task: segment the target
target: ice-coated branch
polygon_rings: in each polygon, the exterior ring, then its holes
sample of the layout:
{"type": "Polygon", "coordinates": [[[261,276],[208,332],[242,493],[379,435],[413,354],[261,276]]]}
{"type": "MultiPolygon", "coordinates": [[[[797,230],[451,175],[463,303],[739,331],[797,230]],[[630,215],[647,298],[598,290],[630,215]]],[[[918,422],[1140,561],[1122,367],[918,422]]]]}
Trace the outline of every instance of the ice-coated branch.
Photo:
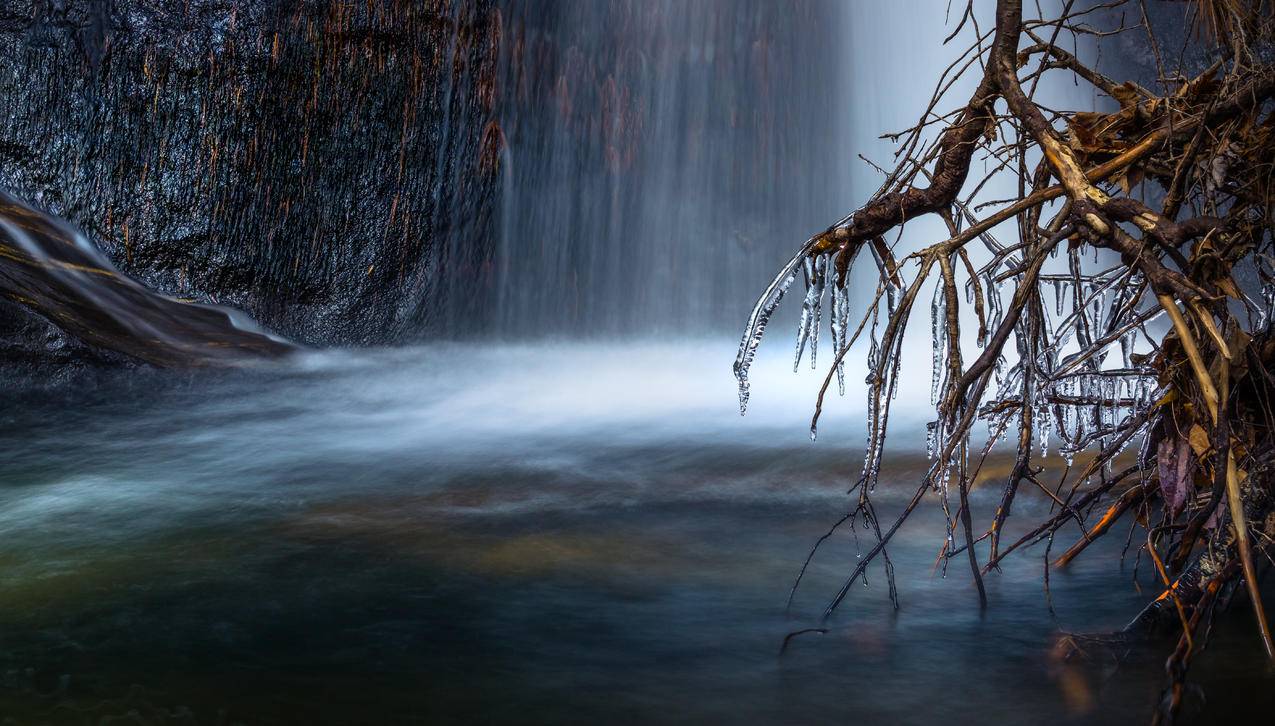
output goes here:
{"type": "MultiPolygon", "coordinates": [[[[1275,118],[1269,102],[1275,95],[1275,18],[1256,4],[1198,2],[1199,8],[1229,8],[1211,16],[1216,50],[1207,35],[1188,39],[1214,61],[1188,78],[1164,75],[1158,92],[1105,76],[1063,39],[1150,30],[1121,23],[1122,0],[1078,9],[1069,1],[1057,17],[1027,18],[1020,0],[998,0],[993,24],[945,72],[918,123],[888,138],[901,141],[897,164],[867,203],[806,243],[757,301],[734,366],[747,402],[747,370],[770,316],[800,269],[806,285],[795,349],[795,364],[809,348],[812,365],[822,320],[828,320],[834,354],[816,404],[812,435],[833,377],[844,392],[847,353],[864,332],[867,442],[847,521],[864,518],[876,537],[823,611],[829,618],[875,560],[883,559],[894,595],[886,545],[932,491],[949,521],[940,561],[964,552],[977,584],[1012,552],[1057,537],[1069,523],[1079,523],[1083,537],[1053,564],[1064,567],[1130,511],[1149,528],[1141,550],[1162,567],[1184,643],[1194,643],[1208,623],[1199,610],[1212,602],[1196,591],[1179,590],[1172,576],[1204,552],[1222,553],[1228,572],[1255,593],[1255,543],[1275,540],[1275,433],[1275,377],[1275,250],[1271,231],[1275,224],[1275,118]],[[917,323],[912,310],[921,294],[930,295],[931,398],[936,414],[928,429],[929,468],[893,525],[881,530],[870,501],[885,456],[892,398],[900,385],[903,335],[917,323]],[[1044,81],[1065,74],[1114,99],[1120,107],[1110,113],[1045,109],[1034,96],[1044,81]],[[984,480],[982,468],[1003,436],[1011,441],[1013,460],[988,526],[979,529],[970,490],[984,480]],[[1051,497],[1056,511],[1006,548],[1000,540],[1022,484],[1051,497]],[[863,245],[873,251],[878,283],[870,302],[851,295],[845,282],[863,245]],[[946,114],[935,109],[957,78],[982,72],[966,105],[946,114]],[[908,237],[908,223],[927,214],[946,223],[948,238],[918,245],[908,237]],[[998,177],[1018,188],[1015,198],[981,202],[978,196],[998,177]],[[886,234],[915,250],[895,262],[886,234]],[[968,178],[976,157],[991,161],[981,179],[968,178]],[[974,440],[978,421],[987,425],[986,441],[974,440]],[[1103,16],[1115,23],[1110,31],[1096,27],[1103,16]],[[967,363],[965,345],[980,349],[967,363]],[[1151,508],[1163,509],[1152,527],[1151,508]]],[[[1178,688],[1192,649],[1179,646],[1171,688],[1178,688]]],[[[1263,643],[1272,646],[1259,598],[1253,596],[1254,612],[1263,643]]],[[[979,27],[971,4],[957,22],[979,27]]]]}

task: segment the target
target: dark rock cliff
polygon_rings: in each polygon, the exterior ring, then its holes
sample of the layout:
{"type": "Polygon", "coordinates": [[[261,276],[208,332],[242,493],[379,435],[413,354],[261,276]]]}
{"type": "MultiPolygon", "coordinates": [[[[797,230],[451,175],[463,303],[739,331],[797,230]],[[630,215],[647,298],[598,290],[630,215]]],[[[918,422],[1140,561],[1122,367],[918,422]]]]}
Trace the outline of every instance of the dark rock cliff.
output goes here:
{"type": "MultiPolygon", "coordinates": [[[[0,80],[0,186],[81,227],[121,269],[167,294],[240,307],[272,330],[311,344],[350,344],[393,341],[429,329],[441,309],[439,273],[460,252],[481,256],[489,233],[496,174],[482,135],[494,108],[500,17],[489,0],[373,0],[346,3],[305,0],[191,0],[171,3],[142,0],[7,0],[0,9],[0,80]]],[[[47,346],[50,332],[9,303],[0,313],[0,334],[47,346]]]]}

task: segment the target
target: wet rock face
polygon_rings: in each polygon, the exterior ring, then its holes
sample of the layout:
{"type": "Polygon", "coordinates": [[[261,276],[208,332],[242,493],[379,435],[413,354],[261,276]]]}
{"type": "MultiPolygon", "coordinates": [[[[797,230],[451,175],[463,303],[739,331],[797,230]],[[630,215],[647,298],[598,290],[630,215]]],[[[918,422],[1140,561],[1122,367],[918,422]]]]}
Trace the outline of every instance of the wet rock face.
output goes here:
{"type": "MultiPolygon", "coordinates": [[[[489,254],[497,180],[491,134],[483,135],[493,118],[501,22],[491,0],[377,0],[354,2],[303,0],[193,0],[158,3],[141,0],[9,0],[0,11],[0,92],[8,112],[0,116],[0,185],[81,227],[124,270],[167,294],[236,306],[283,335],[316,345],[388,342],[437,331],[448,322],[442,270],[459,267],[481,268],[489,254]]],[[[16,307],[5,306],[5,337],[33,327],[15,319],[16,307]]]]}
{"type": "MultiPolygon", "coordinates": [[[[313,345],[393,343],[422,337],[584,335],[734,330],[760,281],[757,273],[787,256],[800,238],[839,216],[849,203],[842,117],[831,111],[845,94],[836,40],[848,7],[839,0],[712,0],[690,3],[673,0],[181,0],[7,0],[0,10],[0,187],[82,228],[120,270],[169,295],[239,308],[276,333],[313,345]]],[[[13,331],[46,329],[14,320],[23,308],[9,305],[0,344],[28,351],[50,347],[38,334],[18,341],[13,331]]]]}

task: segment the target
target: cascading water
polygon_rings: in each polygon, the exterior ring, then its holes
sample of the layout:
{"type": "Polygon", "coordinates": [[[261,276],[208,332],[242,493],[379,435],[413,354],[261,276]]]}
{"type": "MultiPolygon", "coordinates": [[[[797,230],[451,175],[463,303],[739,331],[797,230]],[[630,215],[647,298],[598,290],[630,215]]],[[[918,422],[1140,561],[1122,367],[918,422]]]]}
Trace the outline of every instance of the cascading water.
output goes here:
{"type": "Polygon", "coordinates": [[[851,6],[839,0],[815,0],[782,5],[764,0],[655,1],[607,0],[603,2],[511,2],[506,9],[501,122],[507,146],[497,270],[496,332],[508,337],[725,332],[737,329],[770,264],[789,255],[804,237],[838,217],[849,202],[850,155],[843,113],[849,89],[841,51],[851,6]]]}

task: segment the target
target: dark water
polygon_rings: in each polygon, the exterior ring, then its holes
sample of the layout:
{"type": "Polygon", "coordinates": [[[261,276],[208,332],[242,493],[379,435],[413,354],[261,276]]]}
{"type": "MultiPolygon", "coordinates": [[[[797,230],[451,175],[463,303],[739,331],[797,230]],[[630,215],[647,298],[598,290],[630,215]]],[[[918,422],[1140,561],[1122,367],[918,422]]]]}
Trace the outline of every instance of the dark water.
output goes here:
{"type": "MultiPolygon", "coordinates": [[[[762,359],[753,411],[739,420],[726,366],[733,343],[676,345],[448,348],[314,354],[287,367],[215,374],[132,373],[82,382],[65,390],[10,395],[1,435],[7,456],[0,493],[0,718],[5,723],[394,723],[457,722],[1062,723],[1144,721],[1159,689],[1163,643],[1114,669],[1101,653],[1075,672],[1059,670],[1046,656],[1056,630],[1105,631],[1120,627],[1145,600],[1118,566],[1120,535],[1052,579],[1057,619],[1050,617],[1040,582],[1042,550],[1016,557],[988,581],[992,608],[982,617],[962,566],[945,579],[929,573],[942,538],[941,520],[928,512],[904,529],[894,550],[904,608],[893,614],[880,571],[852,594],[825,634],[803,636],[779,657],[784,633],[817,624],[817,613],[856,557],[850,533],[833,540],[814,566],[791,614],[783,610],[788,587],[813,539],[844,511],[846,481],[859,460],[852,402],[824,426],[818,445],[806,440],[804,422],[812,380],[782,373],[786,360],[762,359]]],[[[1249,706],[1262,679],[1244,645],[1251,640],[1241,612],[1234,637],[1221,638],[1198,671],[1216,718],[1227,716],[1225,695],[1242,691],[1249,706]]],[[[877,500],[884,516],[898,509],[924,462],[901,454],[877,500]]],[[[1043,516],[1047,503],[1027,496],[1017,511],[1043,516]]],[[[979,512],[989,511],[990,489],[973,497],[979,512]]]]}

